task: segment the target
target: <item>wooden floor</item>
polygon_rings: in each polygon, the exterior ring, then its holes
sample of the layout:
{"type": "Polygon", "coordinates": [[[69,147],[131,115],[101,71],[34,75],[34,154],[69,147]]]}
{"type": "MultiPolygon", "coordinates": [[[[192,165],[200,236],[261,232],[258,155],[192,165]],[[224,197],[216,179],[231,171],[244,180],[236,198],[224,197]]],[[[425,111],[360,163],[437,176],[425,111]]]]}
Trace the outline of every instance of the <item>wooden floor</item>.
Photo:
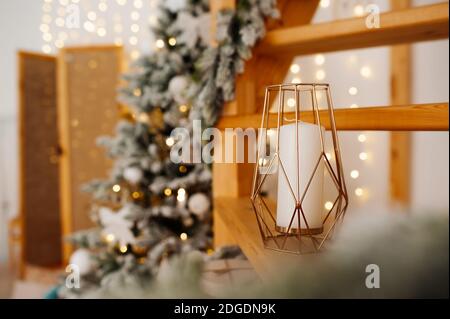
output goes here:
{"type": "Polygon", "coordinates": [[[26,271],[26,276],[23,280],[19,280],[13,271],[12,272],[7,264],[0,264],[0,299],[19,298],[33,299],[35,298],[40,299],[44,297],[51,287],[55,285],[58,281],[58,276],[64,272],[60,269],[50,269],[31,266],[27,266],[26,271]]]}
{"type": "Polygon", "coordinates": [[[14,276],[10,273],[9,269],[7,264],[0,263],[0,299],[10,298],[11,297],[12,289],[12,285],[14,276]]]}

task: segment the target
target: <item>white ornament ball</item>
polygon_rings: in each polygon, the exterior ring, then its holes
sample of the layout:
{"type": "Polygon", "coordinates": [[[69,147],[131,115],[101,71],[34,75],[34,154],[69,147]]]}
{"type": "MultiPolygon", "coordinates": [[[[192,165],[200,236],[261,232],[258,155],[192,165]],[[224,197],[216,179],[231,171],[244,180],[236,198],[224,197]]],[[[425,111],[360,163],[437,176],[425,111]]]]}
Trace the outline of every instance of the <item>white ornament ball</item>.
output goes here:
{"type": "Polygon", "coordinates": [[[129,182],[133,184],[140,182],[143,177],[143,172],[140,168],[136,167],[129,167],[125,169],[123,173],[124,178],[129,182]]]}
{"type": "Polygon", "coordinates": [[[79,270],[80,275],[85,275],[92,271],[94,268],[94,262],[93,262],[91,253],[88,249],[82,248],[80,248],[75,251],[71,256],[69,262],[71,264],[73,264],[77,266],[79,270]]]}
{"type": "Polygon", "coordinates": [[[190,196],[188,202],[188,209],[194,214],[200,218],[203,218],[205,214],[209,211],[210,205],[210,201],[208,197],[203,193],[197,193],[190,196]]]}
{"type": "Polygon", "coordinates": [[[179,75],[181,76],[176,76],[171,79],[169,83],[168,89],[169,91],[177,102],[182,103],[184,102],[183,94],[186,89],[188,85],[188,81],[186,77],[179,75]]]}

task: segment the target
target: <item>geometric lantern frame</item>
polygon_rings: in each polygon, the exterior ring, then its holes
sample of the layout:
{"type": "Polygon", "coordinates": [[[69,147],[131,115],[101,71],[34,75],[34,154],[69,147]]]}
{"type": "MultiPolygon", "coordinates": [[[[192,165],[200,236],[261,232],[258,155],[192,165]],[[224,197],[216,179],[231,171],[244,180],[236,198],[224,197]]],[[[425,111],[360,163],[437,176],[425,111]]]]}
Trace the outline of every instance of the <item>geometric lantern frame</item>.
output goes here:
{"type": "Polygon", "coordinates": [[[300,254],[319,252],[332,237],[343,220],[348,206],[348,195],[344,177],[338,136],[335,121],[333,104],[329,84],[300,83],[302,84],[287,84],[273,85],[266,87],[262,119],[258,137],[257,156],[253,181],[251,200],[256,217],[258,226],[265,248],[278,251],[300,254]],[[322,227],[317,234],[308,222],[308,213],[304,211],[303,205],[313,180],[321,172],[317,169],[321,165],[337,194],[331,207],[321,215],[322,227]],[[289,194],[295,202],[292,214],[289,210],[289,223],[287,227],[281,228],[277,225],[276,211],[278,207],[264,194],[263,187],[269,176],[278,170],[278,179],[285,178],[289,194]],[[300,146],[299,124],[307,122],[314,124],[318,131],[314,136],[319,136],[320,149],[317,159],[312,159],[315,164],[311,176],[301,176],[299,166],[299,153],[305,150],[300,146]],[[297,157],[295,173],[288,177],[286,171],[286,166],[280,155],[280,128],[287,123],[296,123],[292,138],[287,139],[291,143],[297,157]],[[323,130],[325,126],[331,133],[332,153],[325,153],[326,141],[323,130]],[[300,186],[300,181],[305,185],[303,191],[300,186]],[[268,146],[271,154],[267,155],[268,146]],[[296,220],[297,227],[292,226],[296,220]]]}

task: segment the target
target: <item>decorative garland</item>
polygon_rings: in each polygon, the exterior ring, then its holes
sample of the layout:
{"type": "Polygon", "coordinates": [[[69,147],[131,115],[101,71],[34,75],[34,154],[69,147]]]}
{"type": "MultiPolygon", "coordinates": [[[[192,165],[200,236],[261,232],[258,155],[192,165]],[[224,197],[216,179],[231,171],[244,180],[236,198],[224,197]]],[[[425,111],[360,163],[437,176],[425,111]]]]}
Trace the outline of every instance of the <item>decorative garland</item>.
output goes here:
{"type": "Polygon", "coordinates": [[[202,77],[202,81],[200,91],[197,98],[194,102],[194,110],[191,114],[198,118],[199,111],[206,125],[214,125],[221,113],[224,103],[231,101],[235,98],[235,80],[237,75],[243,73],[245,62],[251,58],[253,48],[257,42],[264,37],[266,32],[265,23],[265,18],[279,18],[280,14],[276,5],[276,0],[238,0],[236,10],[225,9],[219,12],[217,19],[217,30],[216,39],[218,43],[217,47],[207,49],[200,60],[200,66],[202,77]]]}

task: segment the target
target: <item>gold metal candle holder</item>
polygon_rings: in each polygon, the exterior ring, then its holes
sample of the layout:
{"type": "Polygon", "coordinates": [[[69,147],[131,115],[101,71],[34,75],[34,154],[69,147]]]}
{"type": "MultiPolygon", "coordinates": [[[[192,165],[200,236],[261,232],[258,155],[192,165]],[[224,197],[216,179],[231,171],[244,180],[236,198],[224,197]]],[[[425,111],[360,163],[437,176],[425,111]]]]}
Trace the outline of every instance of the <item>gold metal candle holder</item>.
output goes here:
{"type": "MultiPolygon", "coordinates": [[[[258,139],[257,161],[254,176],[251,200],[265,248],[274,250],[299,254],[317,252],[321,250],[326,242],[331,239],[336,230],[338,224],[342,222],[348,205],[348,196],[345,184],[339,144],[334,115],[333,104],[329,84],[303,84],[290,84],[274,85],[266,87],[263,114],[258,139]],[[335,201],[317,203],[321,209],[318,222],[322,221],[319,227],[312,227],[309,212],[304,209],[306,199],[311,191],[312,181],[317,178],[327,179],[332,187],[333,196],[327,195],[335,201]],[[289,196],[294,202],[292,213],[288,211],[289,224],[285,227],[277,225],[277,213],[277,204],[268,197],[263,190],[271,175],[278,173],[278,189],[282,185],[286,189],[277,192],[288,193],[281,196],[289,196]],[[312,144],[317,151],[317,158],[310,159],[315,164],[311,174],[306,176],[302,175],[300,158],[304,158],[311,153],[312,144]],[[309,129],[317,127],[317,131],[313,135],[318,137],[316,141],[304,143],[308,135],[301,136],[300,125],[308,126],[307,122],[316,126],[309,125],[309,129]],[[287,164],[280,154],[280,141],[297,159],[287,164]],[[292,137],[280,139],[280,129],[287,124],[294,124],[294,133],[292,137]],[[296,172],[289,177],[286,172],[286,164],[291,165],[291,171],[296,172]],[[323,176],[319,176],[318,167],[322,167],[323,176]],[[331,132],[326,137],[323,128],[331,132]],[[267,156],[269,145],[273,147],[267,156]],[[331,140],[327,149],[326,140],[331,140]],[[300,141],[304,142],[303,149],[300,141]]],[[[325,188],[321,189],[322,195],[325,188]]]]}

